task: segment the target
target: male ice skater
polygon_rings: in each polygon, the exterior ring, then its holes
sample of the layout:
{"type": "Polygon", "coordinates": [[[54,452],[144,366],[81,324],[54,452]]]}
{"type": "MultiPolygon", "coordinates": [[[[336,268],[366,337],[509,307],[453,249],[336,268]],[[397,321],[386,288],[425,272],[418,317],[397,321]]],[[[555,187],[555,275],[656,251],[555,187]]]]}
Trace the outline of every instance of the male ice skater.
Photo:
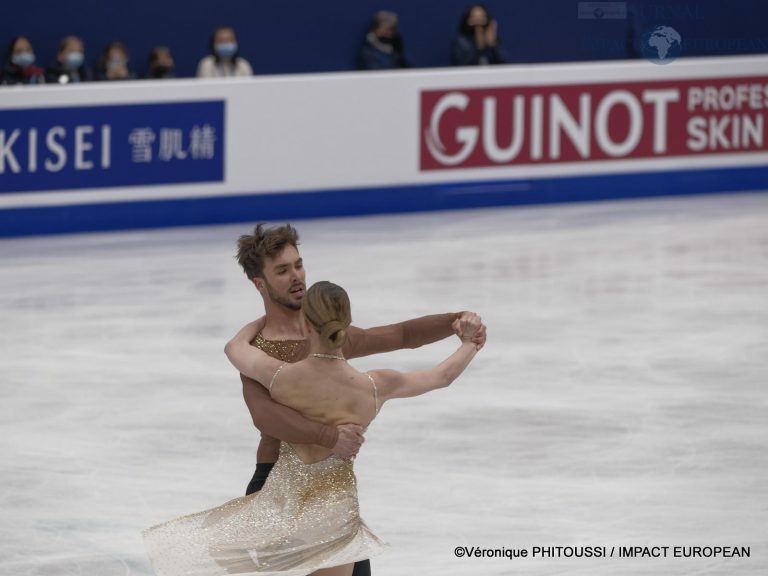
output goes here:
{"type": "MultiPolygon", "coordinates": [[[[259,223],[252,234],[239,237],[237,258],[246,275],[263,297],[267,324],[252,343],[268,354],[285,362],[295,362],[306,358],[309,348],[301,313],[301,302],[305,294],[305,270],[298,250],[299,234],[290,224],[269,229],[259,223]]],[[[357,453],[363,441],[362,430],[356,425],[328,426],[305,418],[297,412],[273,401],[265,387],[241,374],[244,398],[254,423],[261,433],[255,472],[246,490],[248,495],[261,489],[279,454],[280,441],[301,444],[316,444],[330,449],[343,459],[357,453]]],[[[349,326],[347,341],[343,349],[344,358],[353,358],[405,348],[416,348],[454,335],[452,324],[462,313],[447,313],[422,317],[396,324],[367,329],[349,326]]],[[[353,576],[370,576],[370,562],[366,560],[355,564],[353,576]]],[[[475,343],[485,343],[484,329],[475,343]]]]}

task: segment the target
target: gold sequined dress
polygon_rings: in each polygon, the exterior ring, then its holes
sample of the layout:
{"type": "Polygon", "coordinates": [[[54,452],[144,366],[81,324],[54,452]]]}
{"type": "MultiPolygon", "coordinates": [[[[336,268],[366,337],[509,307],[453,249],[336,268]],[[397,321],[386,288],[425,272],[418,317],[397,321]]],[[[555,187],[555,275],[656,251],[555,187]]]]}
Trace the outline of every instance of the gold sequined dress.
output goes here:
{"type": "Polygon", "coordinates": [[[290,444],[282,443],[280,455],[261,492],[235,499],[213,509],[178,518],[145,530],[144,541],[155,572],[159,576],[269,575],[304,576],[318,569],[345,564],[372,557],[382,551],[385,545],[367,526],[360,517],[353,461],[332,456],[312,464],[305,464],[290,444]]]}
{"type": "MultiPolygon", "coordinates": [[[[157,576],[213,576],[230,574],[259,575],[305,576],[319,569],[347,564],[372,557],[382,551],[384,543],[372,533],[360,516],[356,481],[352,459],[343,459],[332,455],[318,462],[308,464],[303,462],[291,444],[283,442],[280,446],[280,454],[261,491],[233,500],[213,509],[178,518],[145,530],[143,534],[146,548],[157,576]]],[[[372,386],[374,417],[378,414],[379,406],[376,382],[367,374],[372,386]]],[[[269,386],[270,390],[283,365],[279,367],[269,386]]]]}

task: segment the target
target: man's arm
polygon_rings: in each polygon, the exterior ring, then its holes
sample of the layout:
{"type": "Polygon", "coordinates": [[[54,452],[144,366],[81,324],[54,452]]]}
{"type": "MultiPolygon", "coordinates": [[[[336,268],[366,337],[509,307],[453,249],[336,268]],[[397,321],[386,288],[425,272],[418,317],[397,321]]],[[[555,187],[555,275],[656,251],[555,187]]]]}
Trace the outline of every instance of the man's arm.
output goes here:
{"type": "Polygon", "coordinates": [[[243,396],[252,418],[254,424],[263,434],[286,442],[300,444],[316,444],[330,449],[333,453],[342,458],[347,458],[357,454],[364,440],[362,427],[356,424],[344,424],[336,426],[329,426],[306,418],[300,413],[273,400],[265,388],[257,382],[241,374],[241,379],[243,386],[243,396]]]}
{"type": "Polygon", "coordinates": [[[343,349],[345,357],[350,358],[359,357],[407,348],[415,348],[441,340],[454,334],[452,326],[453,322],[460,317],[462,313],[448,313],[444,314],[430,315],[395,324],[366,329],[361,329],[353,326],[349,326],[347,341],[343,349]]]}
{"type": "Polygon", "coordinates": [[[245,325],[226,345],[224,351],[230,362],[242,373],[260,383],[269,382],[284,362],[270,356],[260,349],[250,344],[264,325],[263,318],[245,325]]]}
{"type": "Polygon", "coordinates": [[[243,396],[252,418],[254,424],[262,433],[286,442],[304,444],[316,444],[330,449],[334,447],[339,437],[338,428],[307,419],[300,413],[273,400],[265,388],[258,382],[242,374],[241,379],[243,386],[243,396]]]}

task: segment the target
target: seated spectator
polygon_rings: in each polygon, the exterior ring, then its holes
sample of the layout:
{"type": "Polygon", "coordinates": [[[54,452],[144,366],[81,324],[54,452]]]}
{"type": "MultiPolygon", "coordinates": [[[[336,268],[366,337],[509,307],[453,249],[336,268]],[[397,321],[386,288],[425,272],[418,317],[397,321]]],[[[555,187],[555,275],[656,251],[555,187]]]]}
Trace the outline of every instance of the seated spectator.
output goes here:
{"type": "Polygon", "coordinates": [[[451,64],[455,66],[484,65],[503,64],[507,62],[507,58],[499,45],[497,34],[497,24],[495,20],[491,19],[486,8],[479,4],[475,4],[466,11],[461,20],[458,35],[453,42],[451,56],[451,64]]]}
{"type": "Polygon", "coordinates": [[[50,83],[59,84],[63,84],[83,82],[92,80],[92,72],[85,64],[85,59],[84,46],[82,40],[75,36],[68,36],[61,40],[55,62],[46,70],[46,81],[50,83]]]}
{"type": "Polygon", "coordinates": [[[45,82],[44,73],[43,69],[34,65],[35,61],[35,54],[31,43],[27,37],[19,36],[10,42],[5,63],[0,76],[0,84],[5,85],[28,84],[41,84],[45,82]]]}
{"type": "Polygon", "coordinates": [[[169,48],[164,46],[158,46],[153,49],[148,59],[148,68],[146,76],[147,79],[166,79],[174,77],[173,71],[175,64],[173,57],[169,48]]]}
{"type": "Polygon", "coordinates": [[[398,30],[398,17],[395,12],[380,11],[375,14],[358,57],[358,68],[362,70],[378,70],[407,68],[411,66],[405,56],[402,39],[398,30]]]}
{"type": "Polygon", "coordinates": [[[128,51],[125,45],[118,41],[113,41],[108,44],[103,51],[97,66],[96,75],[96,79],[101,81],[106,80],[122,80],[135,79],[135,74],[128,68],[129,56],[128,51]]]}
{"type": "Polygon", "coordinates": [[[252,69],[247,60],[239,56],[239,48],[234,30],[230,27],[219,27],[214,32],[211,38],[209,47],[210,53],[200,61],[197,70],[197,77],[204,78],[211,78],[245,76],[253,75],[252,69]]]}

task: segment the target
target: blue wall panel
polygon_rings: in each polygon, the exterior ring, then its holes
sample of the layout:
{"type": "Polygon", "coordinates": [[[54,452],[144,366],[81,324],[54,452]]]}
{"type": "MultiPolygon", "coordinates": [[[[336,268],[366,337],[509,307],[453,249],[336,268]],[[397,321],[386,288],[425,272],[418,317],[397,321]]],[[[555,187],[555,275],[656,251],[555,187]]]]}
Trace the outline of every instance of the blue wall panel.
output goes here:
{"type": "Polygon", "coordinates": [[[411,186],[363,189],[329,190],[288,194],[268,194],[93,204],[0,209],[0,237],[54,234],[244,222],[374,214],[462,209],[495,206],[556,203],[744,191],[760,191],[768,188],[768,167],[662,172],[539,179],[411,186]]]}

